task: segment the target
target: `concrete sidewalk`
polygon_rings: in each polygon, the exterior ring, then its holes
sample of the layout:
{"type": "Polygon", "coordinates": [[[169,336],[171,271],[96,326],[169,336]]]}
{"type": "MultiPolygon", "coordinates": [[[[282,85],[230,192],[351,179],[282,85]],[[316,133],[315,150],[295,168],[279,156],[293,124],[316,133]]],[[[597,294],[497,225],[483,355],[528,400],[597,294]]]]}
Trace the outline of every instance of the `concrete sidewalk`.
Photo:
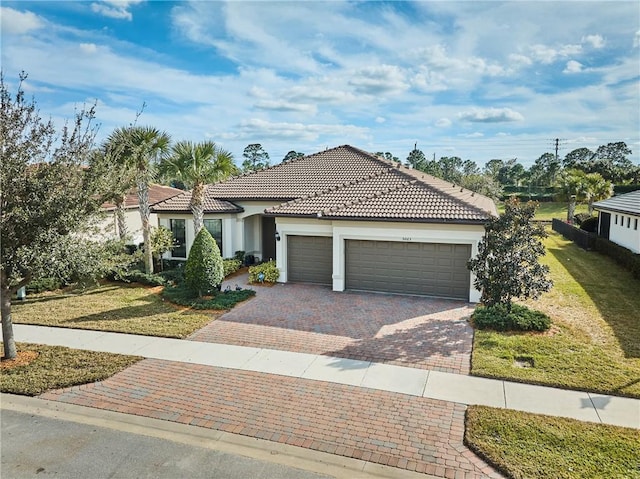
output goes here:
{"type": "Polygon", "coordinates": [[[14,325],[16,335],[23,342],[65,346],[73,348],[133,355],[149,358],[257,372],[348,385],[470,405],[485,405],[640,429],[640,400],[539,386],[363,361],[328,356],[165,338],[95,331],[24,325],[14,325]]]}

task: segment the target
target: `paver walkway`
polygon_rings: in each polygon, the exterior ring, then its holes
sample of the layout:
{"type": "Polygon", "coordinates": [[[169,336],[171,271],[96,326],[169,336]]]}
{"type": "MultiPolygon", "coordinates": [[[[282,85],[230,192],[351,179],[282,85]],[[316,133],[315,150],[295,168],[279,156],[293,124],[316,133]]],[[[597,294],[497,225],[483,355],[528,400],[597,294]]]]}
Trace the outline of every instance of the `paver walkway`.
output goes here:
{"type": "MultiPolygon", "coordinates": [[[[193,340],[317,354],[385,363],[446,372],[469,374],[473,332],[467,321],[474,309],[467,303],[453,300],[371,293],[334,292],[328,287],[304,284],[277,284],[271,287],[255,286],[258,301],[249,301],[236,307],[189,337],[193,340]]],[[[223,287],[247,286],[247,275],[241,275],[228,281],[223,287]]]]}

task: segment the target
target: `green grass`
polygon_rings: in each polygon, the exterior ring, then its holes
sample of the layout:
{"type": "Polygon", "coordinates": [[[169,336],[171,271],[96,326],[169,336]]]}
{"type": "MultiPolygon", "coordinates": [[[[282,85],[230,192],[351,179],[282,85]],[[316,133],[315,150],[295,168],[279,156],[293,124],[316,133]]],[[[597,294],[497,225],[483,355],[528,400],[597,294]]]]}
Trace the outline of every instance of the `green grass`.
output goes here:
{"type": "MultiPolygon", "coordinates": [[[[567,203],[561,202],[539,202],[538,208],[536,211],[535,220],[542,221],[550,221],[554,218],[566,220],[568,207],[567,203]]],[[[583,204],[577,204],[575,214],[583,213],[587,213],[588,209],[587,205],[583,204]]],[[[497,205],[499,213],[504,213],[504,202],[498,202],[497,205]]]]}
{"type": "Polygon", "coordinates": [[[108,331],[166,337],[183,338],[215,319],[215,315],[172,305],[163,299],[159,294],[160,288],[150,288],[137,285],[125,285],[110,283],[92,289],[80,291],[49,292],[36,295],[29,295],[25,301],[14,301],[12,309],[13,322],[18,323],[108,331]]]}
{"type": "Polygon", "coordinates": [[[545,333],[503,333],[486,330],[475,330],[472,360],[472,374],[481,376],[640,398],[640,282],[608,258],[595,252],[584,251],[553,231],[545,241],[547,255],[541,260],[550,267],[554,288],[537,300],[526,301],[525,305],[548,314],[554,320],[551,330],[545,333]]]}
{"type": "Polygon", "coordinates": [[[65,347],[38,345],[26,343],[18,343],[17,348],[20,353],[29,352],[35,352],[38,356],[28,364],[9,368],[3,368],[0,378],[0,392],[5,393],[33,396],[41,394],[46,391],[104,380],[142,359],[138,357],[99,352],[70,349],[65,347]]]}
{"type": "Polygon", "coordinates": [[[551,479],[640,478],[640,435],[638,430],[607,425],[583,422],[570,419],[550,417],[522,412],[478,406],[470,406],[467,411],[466,419],[465,442],[471,449],[509,477],[551,479]]]}

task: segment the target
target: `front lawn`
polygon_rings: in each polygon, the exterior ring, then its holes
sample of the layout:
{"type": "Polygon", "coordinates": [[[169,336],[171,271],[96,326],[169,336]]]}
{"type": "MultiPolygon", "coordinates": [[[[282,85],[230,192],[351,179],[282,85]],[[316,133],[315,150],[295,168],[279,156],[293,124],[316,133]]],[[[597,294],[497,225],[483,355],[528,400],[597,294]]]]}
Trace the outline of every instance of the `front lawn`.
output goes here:
{"type": "Polygon", "coordinates": [[[571,419],[551,417],[516,411],[478,406],[470,406],[466,413],[465,442],[471,449],[509,477],[520,478],[578,479],[601,478],[640,478],[640,435],[638,430],[607,425],[583,422],[571,419]]]}
{"type": "Polygon", "coordinates": [[[35,396],[49,390],[57,389],[104,380],[142,359],[140,357],[65,348],[67,347],[38,345],[26,343],[17,343],[18,355],[17,360],[7,361],[3,360],[0,378],[0,392],[5,393],[35,396]]]}
{"type": "Polygon", "coordinates": [[[486,330],[475,330],[472,360],[472,374],[481,376],[640,398],[640,282],[606,256],[582,250],[553,231],[545,241],[547,255],[541,260],[550,267],[554,288],[536,301],[527,301],[526,305],[547,313],[554,320],[551,330],[545,333],[503,333],[486,330]]]}
{"type": "Polygon", "coordinates": [[[152,288],[135,285],[124,285],[116,283],[110,283],[87,290],[49,292],[35,295],[29,295],[25,301],[13,301],[12,314],[14,323],[75,328],[178,338],[184,338],[216,318],[223,311],[209,312],[196,312],[189,308],[175,306],[164,300],[159,294],[161,287],[152,288]]]}

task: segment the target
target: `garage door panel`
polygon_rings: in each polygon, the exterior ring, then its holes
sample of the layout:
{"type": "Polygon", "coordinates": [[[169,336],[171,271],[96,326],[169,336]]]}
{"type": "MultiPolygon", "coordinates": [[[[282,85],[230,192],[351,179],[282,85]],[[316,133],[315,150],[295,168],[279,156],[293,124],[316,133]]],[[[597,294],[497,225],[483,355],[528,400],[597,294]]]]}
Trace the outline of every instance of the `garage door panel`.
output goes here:
{"type": "Polygon", "coordinates": [[[470,245],[430,243],[412,243],[356,240],[346,240],[345,249],[346,288],[353,289],[427,295],[468,299],[470,279],[467,263],[471,253],[470,245]]]}
{"type": "Polygon", "coordinates": [[[333,241],[331,237],[303,236],[299,236],[287,235],[287,266],[288,280],[294,282],[305,282],[331,285],[332,281],[333,260],[332,253],[333,241]]]}

